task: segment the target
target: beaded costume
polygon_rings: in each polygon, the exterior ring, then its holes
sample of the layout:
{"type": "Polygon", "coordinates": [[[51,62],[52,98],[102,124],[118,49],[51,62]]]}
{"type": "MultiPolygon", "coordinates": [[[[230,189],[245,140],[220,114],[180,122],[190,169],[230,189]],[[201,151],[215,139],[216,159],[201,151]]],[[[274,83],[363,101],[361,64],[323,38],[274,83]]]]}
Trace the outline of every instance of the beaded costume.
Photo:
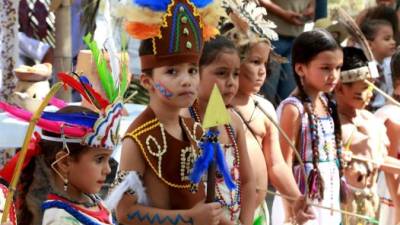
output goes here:
{"type": "MultiPolygon", "coordinates": [[[[223,149],[226,162],[229,170],[230,170],[233,181],[237,188],[230,190],[225,183],[222,175],[217,172],[216,187],[216,200],[220,202],[224,206],[225,212],[226,217],[235,222],[239,221],[241,206],[240,177],[239,169],[240,163],[239,151],[237,146],[235,132],[232,126],[229,124],[224,126],[230,138],[230,144],[222,144],[223,149]]],[[[189,108],[190,116],[197,122],[201,122],[198,114],[197,105],[196,101],[193,106],[189,108]]]]}
{"type": "MultiPolygon", "coordinates": [[[[314,203],[327,207],[336,209],[340,209],[340,182],[339,171],[337,163],[337,149],[335,146],[334,124],[331,116],[325,117],[316,117],[317,123],[317,135],[319,139],[318,149],[319,153],[318,166],[324,185],[323,197],[319,202],[316,198],[314,203]]],[[[314,168],[312,163],[313,153],[311,145],[311,138],[312,138],[310,126],[303,105],[299,99],[295,97],[289,97],[282,102],[277,111],[280,116],[285,105],[290,104],[295,105],[301,116],[300,139],[299,143],[301,156],[304,163],[307,177],[309,177],[310,173],[314,168]]],[[[316,216],[315,220],[308,221],[306,224],[319,224],[340,225],[342,218],[340,213],[324,209],[314,207],[313,209],[316,216]]],[[[294,164],[294,174],[300,189],[303,193],[305,188],[303,174],[302,176],[300,165],[294,164]]],[[[273,218],[272,222],[275,224],[283,224],[283,217],[276,214],[274,212],[280,213],[275,207],[281,204],[281,199],[277,196],[274,201],[273,218]]],[[[310,192],[314,191],[311,186],[310,188],[310,192]]]]}
{"type": "MultiPolygon", "coordinates": [[[[223,35],[233,42],[238,50],[241,60],[244,60],[252,44],[260,42],[264,42],[271,46],[270,41],[274,41],[278,39],[278,34],[273,30],[277,26],[271,21],[266,19],[267,13],[266,9],[260,6],[254,1],[223,0],[223,5],[226,10],[229,17],[224,23],[223,30],[232,24],[233,26],[231,29],[224,31],[223,35]]],[[[268,224],[269,218],[268,208],[266,206],[266,200],[257,207],[254,219],[254,224],[268,224]]],[[[275,59],[281,58],[271,50],[271,56],[275,59]]],[[[260,188],[265,189],[268,187],[261,187],[260,188]]],[[[263,151],[261,149],[256,151],[263,151]]]]}

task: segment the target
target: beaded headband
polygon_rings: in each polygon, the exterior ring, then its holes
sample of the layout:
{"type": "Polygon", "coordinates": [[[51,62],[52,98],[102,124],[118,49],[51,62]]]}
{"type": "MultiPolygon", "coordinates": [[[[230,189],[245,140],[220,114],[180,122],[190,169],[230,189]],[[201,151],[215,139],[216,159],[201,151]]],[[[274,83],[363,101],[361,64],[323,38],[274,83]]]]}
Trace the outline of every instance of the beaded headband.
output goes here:
{"type": "Polygon", "coordinates": [[[150,39],[152,43],[152,54],[140,56],[142,70],[177,64],[177,62],[198,64],[203,46],[204,40],[208,40],[219,33],[217,27],[220,16],[223,11],[218,0],[203,0],[132,0],[133,3],[121,5],[116,9],[116,15],[126,19],[125,28],[128,33],[133,37],[140,40],[146,40],[150,39]]]}
{"type": "Polygon", "coordinates": [[[340,72],[340,78],[342,83],[349,83],[354,82],[360,80],[370,79],[374,79],[379,77],[379,73],[375,62],[369,62],[367,66],[357,68],[345,71],[340,72]]]}

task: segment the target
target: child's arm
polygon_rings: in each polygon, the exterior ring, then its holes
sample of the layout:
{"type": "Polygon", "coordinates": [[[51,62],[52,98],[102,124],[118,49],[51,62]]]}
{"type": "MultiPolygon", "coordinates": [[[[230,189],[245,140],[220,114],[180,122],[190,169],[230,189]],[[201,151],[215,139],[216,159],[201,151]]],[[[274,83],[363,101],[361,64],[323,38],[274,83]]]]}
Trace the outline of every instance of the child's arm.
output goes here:
{"type": "MultiPolygon", "coordinates": [[[[293,104],[288,104],[283,107],[282,113],[280,119],[280,125],[282,129],[286,134],[289,138],[292,143],[297,143],[299,135],[301,120],[300,112],[298,110],[293,104]]],[[[279,139],[282,152],[284,158],[289,168],[293,167],[294,152],[285,138],[280,133],[279,139]]],[[[285,212],[286,220],[292,219],[293,215],[290,205],[286,200],[283,200],[285,212]]]]}
{"type": "MultiPolygon", "coordinates": [[[[262,140],[264,157],[267,164],[267,170],[269,174],[269,178],[274,186],[281,194],[295,198],[299,198],[301,194],[294,179],[291,169],[288,165],[283,158],[281,148],[280,150],[279,135],[278,129],[275,126],[271,121],[267,120],[265,124],[266,130],[266,134],[262,140]]],[[[272,105],[268,104],[262,104],[268,114],[277,122],[277,117],[272,105]]]]}
{"type": "MultiPolygon", "coordinates": [[[[116,215],[119,222],[126,225],[136,225],[140,224],[145,225],[186,225],[190,224],[201,225],[218,224],[223,212],[219,203],[214,203],[206,204],[201,202],[191,209],[183,210],[174,210],[160,209],[137,204],[137,197],[138,196],[126,193],[119,202],[116,209],[116,215]]],[[[126,137],[123,142],[120,169],[123,171],[135,171],[141,175],[145,174],[146,166],[140,151],[132,139],[126,137]]]]}
{"type": "Polygon", "coordinates": [[[245,225],[251,225],[253,222],[253,218],[255,209],[256,191],[255,179],[250,162],[246,144],[246,140],[244,130],[244,125],[235,113],[231,113],[233,123],[237,137],[237,143],[239,152],[240,162],[240,166],[239,170],[241,182],[241,206],[240,221],[245,225]]]}
{"type": "MultiPolygon", "coordinates": [[[[265,125],[266,129],[266,134],[263,139],[263,151],[266,163],[267,163],[267,169],[269,177],[273,185],[280,193],[293,199],[298,199],[295,201],[286,199],[292,207],[292,209],[298,216],[297,218],[299,223],[302,223],[306,221],[314,218],[313,213],[307,210],[306,202],[302,197],[302,195],[296,183],[291,169],[288,165],[283,158],[282,153],[280,148],[279,137],[279,132],[276,126],[269,120],[267,120],[265,125]]],[[[265,103],[263,107],[275,122],[277,122],[276,114],[272,104],[265,103]]]]}

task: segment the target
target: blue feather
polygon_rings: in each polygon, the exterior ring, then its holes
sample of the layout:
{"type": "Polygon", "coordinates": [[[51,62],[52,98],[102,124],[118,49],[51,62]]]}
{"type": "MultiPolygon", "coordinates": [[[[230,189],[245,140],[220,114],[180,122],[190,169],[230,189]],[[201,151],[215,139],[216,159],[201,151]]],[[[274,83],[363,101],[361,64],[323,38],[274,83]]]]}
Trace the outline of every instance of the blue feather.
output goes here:
{"type": "Polygon", "coordinates": [[[236,186],[231,176],[227,165],[225,159],[220,143],[214,143],[215,148],[216,152],[216,159],[217,165],[219,172],[223,175],[226,186],[227,184],[228,189],[232,190],[236,188],[236,186]]]}
{"type": "Polygon", "coordinates": [[[53,121],[57,121],[64,122],[69,124],[76,125],[84,126],[89,128],[93,128],[94,124],[98,120],[99,116],[97,114],[93,113],[71,113],[65,114],[67,113],[49,112],[43,112],[41,118],[53,121]]]}
{"type": "Polygon", "coordinates": [[[208,168],[213,159],[214,155],[214,148],[211,141],[208,139],[203,142],[200,143],[199,146],[202,150],[202,154],[196,161],[190,177],[191,182],[197,184],[200,182],[201,178],[208,168]]]}
{"type": "Polygon", "coordinates": [[[82,75],[80,76],[79,77],[80,81],[84,84],[89,84],[91,87],[92,85],[87,77],[83,75],[82,75]]]}
{"type": "Polygon", "coordinates": [[[198,8],[203,8],[212,3],[214,1],[212,0],[192,0],[192,3],[198,8]]]}
{"type": "Polygon", "coordinates": [[[149,8],[154,11],[164,12],[167,10],[169,3],[170,5],[171,0],[133,0],[133,3],[139,6],[149,8]]]}

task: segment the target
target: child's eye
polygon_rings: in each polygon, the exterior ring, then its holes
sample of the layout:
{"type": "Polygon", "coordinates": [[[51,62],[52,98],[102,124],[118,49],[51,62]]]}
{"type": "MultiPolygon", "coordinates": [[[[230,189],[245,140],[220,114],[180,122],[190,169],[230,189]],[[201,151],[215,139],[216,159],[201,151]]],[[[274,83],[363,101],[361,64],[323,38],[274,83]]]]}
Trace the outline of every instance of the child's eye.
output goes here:
{"type": "Polygon", "coordinates": [[[98,164],[102,163],[105,158],[104,156],[100,156],[95,159],[96,163],[100,163],[98,164]]]}
{"type": "Polygon", "coordinates": [[[240,71],[236,71],[233,73],[234,77],[238,77],[240,73],[238,72],[240,71]]]}
{"type": "Polygon", "coordinates": [[[189,70],[189,74],[192,75],[197,75],[198,73],[198,69],[196,68],[190,68],[189,70]]]}
{"type": "Polygon", "coordinates": [[[253,60],[253,63],[257,65],[261,64],[260,63],[260,60],[253,60]]]}
{"type": "Polygon", "coordinates": [[[176,75],[177,74],[177,70],[173,68],[171,68],[167,70],[166,73],[172,75],[176,75]]]}
{"type": "Polygon", "coordinates": [[[224,71],[217,71],[215,74],[218,76],[222,76],[226,75],[226,72],[224,71]]]}

